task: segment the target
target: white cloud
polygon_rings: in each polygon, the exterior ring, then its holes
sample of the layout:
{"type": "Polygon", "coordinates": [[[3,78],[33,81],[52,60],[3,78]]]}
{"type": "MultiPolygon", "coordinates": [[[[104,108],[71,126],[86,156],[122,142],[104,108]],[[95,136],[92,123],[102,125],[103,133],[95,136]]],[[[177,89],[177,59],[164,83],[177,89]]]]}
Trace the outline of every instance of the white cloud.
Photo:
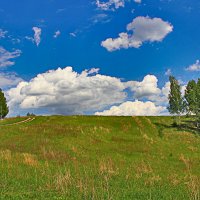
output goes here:
{"type": "Polygon", "coordinates": [[[166,97],[168,97],[170,90],[170,82],[166,82],[164,87],[162,89],[162,94],[166,97]]]}
{"type": "Polygon", "coordinates": [[[166,110],[166,108],[161,106],[157,106],[153,103],[148,101],[149,102],[133,101],[135,102],[127,101],[129,102],[125,102],[118,106],[113,106],[108,110],[106,110],[102,112],[96,112],[95,115],[112,116],[110,115],[121,116],[154,116],[163,114],[166,110]]]}
{"type": "Polygon", "coordinates": [[[111,17],[108,15],[104,13],[99,13],[101,14],[97,14],[93,16],[90,20],[91,20],[93,24],[96,24],[101,22],[102,23],[107,23],[111,21],[111,17]]]}
{"type": "Polygon", "coordinates": [[[29,82],[23,82],[19,83],[17,87],[9,90],[7,94],[9,101],[8,103],[12,110],[16,108],[14,107],[19,107],[23,109],[35,108],[42,109],[40,108],[47,109],[49,113],[70,114],[76,114],[83,113],[89,111],[94,111],[103,109],[106,107],[114,104],[123,102],[126,97],[126,93],[124,91],[125,87],[121,80],[114,77],[106,76],[97,74],[93,75],[91,74],[98,72],[96,68],[89,71],[84,71],[80,74],[76,73],[71,67],[67,67],[63,69],[52,70],[47,72],[43,74],[40,74],[29,82]]]}
{"type": "Polygon", "coordinates": [[[168,82],[166,82],[164,86],[161,88],[158,87],[158,80],[156,76],[152,75],[148,75],[144,77],[144,78],[141,82],[137,81],[130,81],[125,83],[126,87],[129,87],[130,89],[133,93],[133,98],[135,99],[152,101],[153,102],[157,105],[161,105],[166,106],[168,103],[168,97],[170,89],[170,83],[168,82]]]}
{"type": "Polygon", "coordinates": [[[157,77],[153,75],[148,75],[144,77],[144,78],[141,82],[135,81],[130,81],[125,84],[134,92],[134,97],[137,99],[148,97],[153,95],[157,95],[160,94],[160,90],[157,85],[158,81],[157,77]]]}
{"type": "Polygon", "coordinates": [[[25,36],[25,40],[26,39],[34,43],[35,41],[33,40],[35,39],[29,36],[25,36]]]}
{"type": "Polygon", "coordinates": [[[32,29],[34,32],[34,42],[35,42],[38,47],[41,41],[41,39],[42,29],[37,27],[33,27],[32,29]]]}
{"type": "Polygon", "coordinates": [[[121,7],[124,7],[125,5],[125,1],[127,0],[110,0],[106,2],[103,2],[99,0],[96,0],[96,4],[99,9],[107,11],[108,10],[113,10],[117,9],[121,7]]]}
{"type": "Polygon", "coordinates": [[[195,64],[193,64],[186,68],[186,71],[200,71],[200,62],[198,59],[195,64]]]}
{"type": "Polygon", "coordinates": [[[59,30],[55,32],[53,37],[56,38],[60,36],[61,32],[59,30]]]}
{"type": "Polygon", "coordinates": [[[7,33],[9,32],[7,31],[3,31],[5,30],[0,29],[0,39],[3,38],[5,38],[7,33]]]}
{"type": "Polygon", "coordinates": [[[9,104],[10,111],[14,113],[16,109],[19,109],[18,105],[22,102],[25,97],[26,96],[22,94],[21,91],[22,88],[28,85],[28,82],[22,82],[24,81],[20,82],[16,87],[9,89],[11,90],[6,91],[6,95],[8,102],[8,106],[9,104]]]}
{"type": "Polygon", "coordinates": [[[135,3],[142,3],[142,0],[134,0],[135,3]]]}
{"type": "Polygon", "coordinates": [[[99,68],[94,68],[87,70],[85,70],[80,73],[73,71],[72,67],[67,67],[63,69],[51,70],[43,74],[39,74],[34,78],[28,82],[22,81],[15,87],[8,90],[6,94],[7,96],[9,106],[12,111],[17,110],[22,110],[26,111],[28,109],[43,110],[44,113],[66,114],[79,114],[94,113],[102,115],[159,115],[166,111],[166,106],[168,102],[167,98],[170,90],[170,83],[168,82],[161,88],[158,87],[158,80],[156,76],[150,75],[145,76],[142,81],[133,81],[123,82],[118,78],[99,74],[99,68]],[[104,110],[105,108],[109,109],[102,112],[95,112],[104,110]],[[128,98],[131,102],[126,102],[128,98]],[[131,94],[133,98],[129,98],[131,94]],[[118,106],[112,106],[114,105],[120,105],[118,106]],[[129,91],[129,96],[127,93],[129,91]]]}
{"type": "Polygon", "coordinates": [[[157,105],[165,105],[165,107],[168,103],[168,97],[170,90],[170,82],[166,82],[163,88],[162,86],[162,89],[158,89],[161,91],[157,94],[153,94],[148,97],[148,101],[149,100],[153,102],[157,105]]]}
{"type": "Polygon", "coordinates": [[[0,67],[6,67],[11,66],[15,64],[15,62],[11,60],[13,59],[20,56],[22,52],[20,51],[22,50],[15,50],[11,52],[8,51],[1,46],[0,47],[0,67]]]}
{"type": "Polygon", "coordinates": [[[101,45],[107,49],[109,51],[114,51],[123,48],[127,49],[128,48],[138,48],[143,45],[144,42],[160,42],[173,30],[173,26],[168,22],[164,21],[160,18],[156,18],[144,17],[140,16],[136,18],[133,21],[127,25],[127,31],[129,32],[124,32],[120,33],[118,38],[112,39],[114,38],[109,38],[102,42],[101,45]],[[132,34],[128,33],[132,31],[132,34]]]}
{"type": "Polygon", "coordinates": [[[89,70],[85,70],[85,71],[88,75],[93,74],[98,74],[100,70],[99,68],[92,68],[89,70]]]}
{"type": "Polygon", "coordinates": [[[20,82],[24,80],[22,79],[18,76],[16,75],[18,74],[12,73],[5,73],[1,72],[0,75],[0,88],[7,88],[15,86],[20,82]]]}
{"type": "Polygon", "coordinates": [[[69,33],[70,36],[75,37],[77,36],[75,32],[73,32],[69,33]]]}

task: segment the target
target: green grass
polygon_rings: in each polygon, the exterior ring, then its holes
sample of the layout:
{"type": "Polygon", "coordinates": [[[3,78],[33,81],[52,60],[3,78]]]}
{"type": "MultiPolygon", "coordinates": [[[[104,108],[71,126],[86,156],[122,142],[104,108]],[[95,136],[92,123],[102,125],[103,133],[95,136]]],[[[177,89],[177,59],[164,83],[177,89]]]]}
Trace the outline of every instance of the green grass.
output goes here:
{"type": "Polygon", "coordinates": [[[25,120],[29,118],[27,117],[17,117],[15,118],[9,118],[2,120],[0,120],[0,126],[8,125],[11,124],[20,122],[25,120]]]}
{"type": "MultiPolygon", "coordinates": [[[[189,199],[196,200],[200,199],[200,136],[194,128],[185,126],[187,118],[182,118],[183,124],[182,128],[175,128],[171,126],[173,121],[171,117],[111,117],[77,116],[66,117],[60,116],[47,116],[45,117],[36,117],[36,119],[29,123],[10,126],[0,126],[0,199],[13,200],[39,199],[43,200],[48,199],[73,199],[77,200],[102,199],[124,200],[128,199],[135,200],[185,200],[189,199]]],[[[25,118],[14,118],[0,122],[0,124],[8,124],[17,122],[25,118]]]]}

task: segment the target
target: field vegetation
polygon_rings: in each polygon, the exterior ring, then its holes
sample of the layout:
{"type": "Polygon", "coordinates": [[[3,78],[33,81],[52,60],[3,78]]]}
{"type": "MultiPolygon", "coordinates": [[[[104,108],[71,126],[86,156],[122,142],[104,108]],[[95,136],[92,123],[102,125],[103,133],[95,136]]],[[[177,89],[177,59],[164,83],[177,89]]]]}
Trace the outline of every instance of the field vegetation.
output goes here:
{"type": "Polygon", "coordinates": [[[32,121],[22,124],[8,125],[28,118],[16,118],[6,119],[0,122],[0,199],[13,200],[39,199],[43,200],[48,199],[83,199],[87,200],[91,199],[98,200],[104,199],[113,200],[124,199],[143,200],[147,199],[152,200],[200,200],[200,136],[191,118],[181,117],[182,126],[178,127],[172,127],[173,121],[172,117],[108,117],[86,116],[72,116],[68,117],[60,116],[47,116],[45,117],[37,117],[32,121]]]}

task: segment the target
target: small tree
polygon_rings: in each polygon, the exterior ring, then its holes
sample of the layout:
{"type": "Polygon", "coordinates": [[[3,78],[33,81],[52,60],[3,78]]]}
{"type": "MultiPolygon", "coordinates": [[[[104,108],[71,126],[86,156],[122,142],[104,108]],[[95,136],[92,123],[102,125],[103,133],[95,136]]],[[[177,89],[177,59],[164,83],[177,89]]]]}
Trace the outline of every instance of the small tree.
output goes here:
{"type": "Polygon", "coordinates": [[[185,106],[184,101],[181,94],[181,87],[175,77],[171,76],[169,77],[170,85],[170,93],[168,97],[169,101],[169,104],[168,109],[170,113],[171,114],[175,115],[175,124],[178,125],[180,124],[180,115],[184,112],[184,108],[185,106]]]}
{"type": "Polygon", "coordinates": [[[5,118],[9,111],[9,109],[7,105],[6,99],[2,90],[0,88],[0,117],[1,119],[5,118]]]}

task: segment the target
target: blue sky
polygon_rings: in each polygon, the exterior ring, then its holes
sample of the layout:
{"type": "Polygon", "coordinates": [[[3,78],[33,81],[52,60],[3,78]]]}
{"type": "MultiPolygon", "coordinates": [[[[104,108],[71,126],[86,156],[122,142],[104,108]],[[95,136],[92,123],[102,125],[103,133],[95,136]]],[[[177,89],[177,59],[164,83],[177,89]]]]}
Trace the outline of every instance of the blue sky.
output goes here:
{"type": "MultiPolygon", "coordinates": [[[[21,0],[17,1],[11,0],[0,0],[0,45],[1,49],[0,58],[0,85],[8,94],[9,102],[12,95],[8,93],[13,89],[14,90],[19,82],[26,82],[32,85],[31,79],[50,70],[57,70],[59,67],[63,69],[67,66],[73,66],[73,72],[81,74],[84,70],[94,68],[100,68],[99,72],[94,74],[87,73],[87,77],[99,75],[120,78],[121,82],[128,84],[129,81],[142,82],[145,76],[150,75],[157,78],[152,80],[159,85],[156,88],[162,90],[168,80],[166,73],[175,75],[183,85],[190,79],[198,79],[200,68],[198,60],[200,57],[200,2],[197,0],[143,0],[139,1],[129,0],[119,0],[115,1],[111,0],[104,1],[86,0],[39,0],[21,0]],[[139,46],[129,44],[136,41],[136,31],[139,39],[139,46]],[[125,33],[129,38],[121,40],[120,33],[125,33]],[[156,30],[156,33],[149,33],[149,26],[155,26],[152,30],[156,30]],[[102,45],[108,38],[113,38],[106,45],[102,45]],[[127,31],[127,24],[132,24],[133,28],[127,31]],[[114,44],[116,38],[120,39],[120,44],[114,44]],[[114,45],[115,47],[109,50],[107,45],[114,45]]],[[[163,102],[155,102],[151,96],[159,94],[145,94],[138,99],[137,97],[138,88],[143,89],[141,85],[135,89],[136,85],[132,84],[130,86],[124,87],[121,92],[127,93],[126,97],[120,98],[110,103],[104,102],[96,102],[100,107],[96,106],[90,109],[90,107],[80,109],[80,113],[92,114],[98,111],[109,110],[113,105],[117,106],[116,109],[129,101],[134,105],[135,101],[139,100],[139,102],[145,104],[148,100],[157,106],[164,106],[163,102]]],[[[34,108],[36,113],[61,113],[56,104],[53,110],[49,109],[50,105],[39,104],[35,102],[28,106],[20,106],[24,103],[16,100],[15,106],[10,106],[14,115],[34,108]]],[[[64,104],[61,110],[65,109],[68,111],[62,114],[77,114],[79,109],[80,104],[84,104],[80,96],[81,101],[75,105],[79,105],[77,109],[68,109],[72,105],[64,104]]],[[[38,99],[36,94],[30,94],[26,93],[27,96],[38,99]]],[[[85,85],[86,91],[90,90],[85,85]]],[[[26,91],[22,87],[21,91],[26,91]]]]}

